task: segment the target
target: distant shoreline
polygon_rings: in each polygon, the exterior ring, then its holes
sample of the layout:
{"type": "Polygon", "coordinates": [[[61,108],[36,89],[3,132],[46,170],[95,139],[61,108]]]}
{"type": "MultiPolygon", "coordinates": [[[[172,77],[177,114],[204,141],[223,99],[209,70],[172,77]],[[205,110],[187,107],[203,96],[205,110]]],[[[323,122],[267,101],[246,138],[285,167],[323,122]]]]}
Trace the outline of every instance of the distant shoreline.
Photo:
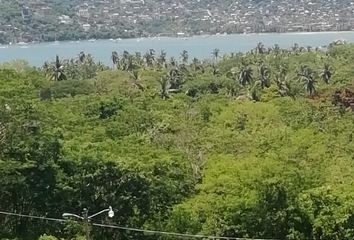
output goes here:
{"type": "Polygon", "coordinates": [[[349,33],[353,33],[354,30],[350,31],[324,31],[302,32],[273,32],[251,33],[234,33],[228,34],[224,33],[216,34],[207,34],[179,36],[178,35],[174,36],[156,36],[146,37],[126,38],[110,39],[106,38],[98,39],[92,39],[74,40],[52,41],[42,41],[26,42],[22,42],[10,44],[0,44],[0,49],[6,47],[14,46],[18,47],[23,46],[30,45],[32,46],[38,44],[49,44],[72,43],[79,42],[104,41],[108,41],[112,40],[114,42],[119,42],[123,40],[131,40],[138,39],[136,40],[153,39],[189,39],[197,37],[209,37],[232,36],[232,35],[239,36],[243,36],[266,35],[307,35],[320,34],[349,33]]]}

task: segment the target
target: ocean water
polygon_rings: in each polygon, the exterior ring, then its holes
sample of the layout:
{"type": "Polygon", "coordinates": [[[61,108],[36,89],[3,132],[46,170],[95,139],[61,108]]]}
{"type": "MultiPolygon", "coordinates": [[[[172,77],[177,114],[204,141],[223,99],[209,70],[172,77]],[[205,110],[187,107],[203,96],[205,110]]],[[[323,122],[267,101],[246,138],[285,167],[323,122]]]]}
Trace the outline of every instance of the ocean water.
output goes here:
{"type": "Polygon", "coordinates": [[[169,37],[151,38],[104,40],[72,41],[29,44],[0,45],[0,62],[23,59],[36,66],[40,66],[46,61],[54,60],[57,54],[62,58],[68,58],[77,56],[81,51],[92,54],[95,59],[102,62],[107,65],[111,66],[111,55],[112,51],[116,51],[121,54],[125,49],[131,53],[140,52],[143,54],[150,49],[155,49],[157,54],[162,50],[166,51],[168,58],[172,56],[178,58],[183,50],[187,50],[190,58],[196,57],[201,59],[210,58],[213,49],[218,48],[221,55],[233,52],[244,52],[256,47],[258,42],[262,42],[267,48],[276,44],[283,48],[289,48],[295,43],[305,47],[307,46],[318,47],[324,46],[336,40],[345,40],[349,42],[354,42],[354,32],[319,32],[313,33],[278,33],[256,34],[242,34],[203,36],[195,36],[184,38],[173,38],[169,37]]]}

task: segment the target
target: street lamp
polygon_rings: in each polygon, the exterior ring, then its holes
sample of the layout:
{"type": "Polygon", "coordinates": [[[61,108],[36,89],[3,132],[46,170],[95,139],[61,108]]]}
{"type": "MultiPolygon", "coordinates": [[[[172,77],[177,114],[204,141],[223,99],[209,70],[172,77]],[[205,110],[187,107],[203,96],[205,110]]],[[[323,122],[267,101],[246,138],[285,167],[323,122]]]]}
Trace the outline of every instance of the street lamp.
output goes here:
{"type": "Polygon", "coordinates": [[[110,218],[114,217],[114,212],[111,206],[108,207],[110,208],[105,209],[94,214],[89,216],[88,213],[88,209],[86,208],[83,209],[82,216],[76,215],[78,214],[67,213],[63,213],[62,216],[63,218],[67,218],[72,217],[77,218],[84,221],[85,223],[86,240],[90,240],[90,227],[89,223],[92,218],[106,212],[108,212],[108,217],[110,218]]]}

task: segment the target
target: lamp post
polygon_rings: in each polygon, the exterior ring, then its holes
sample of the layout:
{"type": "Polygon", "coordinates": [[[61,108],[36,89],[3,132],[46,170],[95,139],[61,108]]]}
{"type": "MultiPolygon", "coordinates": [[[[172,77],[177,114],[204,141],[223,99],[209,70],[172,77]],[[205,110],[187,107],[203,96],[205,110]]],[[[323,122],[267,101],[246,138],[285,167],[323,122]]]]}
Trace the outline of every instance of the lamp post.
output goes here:
{"type": "Polygon", "coordinates": [[[114,218],[114,212],[111,206],[108,207],[110,208],[105,209],[94,214],[89,216],[88,213],[88,209],[86,208],[83,209],[82,216],[70,213],[63,213],[62,216],[63,218],[67,218],[72,217],[83,220],[85,224],[85,228],[86,240],[90,240],[90,220],[94,217],[106,212],[108,212],[108,217],[112,218],[113,216],[114,218]]]}

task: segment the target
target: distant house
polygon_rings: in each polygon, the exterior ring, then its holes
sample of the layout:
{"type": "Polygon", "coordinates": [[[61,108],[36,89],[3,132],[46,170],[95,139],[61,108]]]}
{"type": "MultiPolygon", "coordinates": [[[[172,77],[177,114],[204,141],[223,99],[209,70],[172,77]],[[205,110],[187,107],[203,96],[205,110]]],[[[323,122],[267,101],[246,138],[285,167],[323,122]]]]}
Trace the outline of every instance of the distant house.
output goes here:
{"type": "Polygon", "coordinates": [[[84,30],[85,31],[89,31],[91,27],[91,25],[89,24],[83,24],[82,26],[84,30]]]}
{"type": "Polygon", "coordinates": [[[90,16],[89,10],[87,9],[79,9],[77,13],[78,16],[82,18],[89,18],[90,16]]]}
{"type": "Polygon", "coordinates": [[[38,15],[43,16],[47,16],[51,15],[52,8],[50,7],[44,6],[46,7],[42,7],[35,10],[35,13],[38,15]]]}
{"type": "Polygon", "coordinates": [[[118,19],[119,17],[119,13],[114,13],[110,15],[110,18],[113,19],[118,19]]]}
{"type": "Polygon", "coordinates": [[[58,18],[60,22],[60,23],[65,24],[70,24],[72,23],[72,19],[68,16],[66,15],[62,15],[58,17],[58,18]]]}
{"type": "Polygon", "coordinates": [[[8,24],[6,25],[0,25],[0,30],[2,30],[6,32],[11,32],[14,28],[12,25],[8,24]]]}
{"type": "Polygon", "coordinates": [[[28,7],[23,7],[22,12],[22,17],[25,22],[30,22],[32,19],[32,12],[30,8],[28,7]]]}

